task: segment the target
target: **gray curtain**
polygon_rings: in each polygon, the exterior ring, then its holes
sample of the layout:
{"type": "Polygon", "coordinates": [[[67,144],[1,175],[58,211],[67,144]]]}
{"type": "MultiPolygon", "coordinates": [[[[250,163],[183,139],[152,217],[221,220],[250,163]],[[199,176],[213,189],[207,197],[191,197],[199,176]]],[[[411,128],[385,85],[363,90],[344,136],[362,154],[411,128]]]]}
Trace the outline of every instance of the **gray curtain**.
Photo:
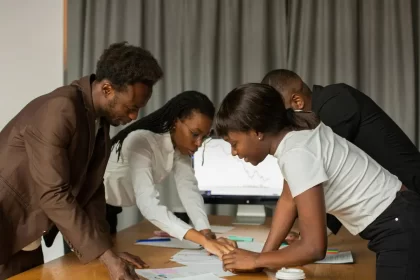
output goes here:
{"type": "Polygon", "coordinates": [[[300,74],[310,85],[317,84],[325,85],[330,83],[345,82],[359,89],[367,94],[377,102],[402,128],[412,140],[418,144],[416,99],[419,93],[416,88],[418,81],[418,73],[415,68],[415,59],[419,52],[414,43],[418,31],[413,21],[419,17],[418,6],[416,13],[413,5],[418,5],[418,1],[404,0],[337,0],[310,1],[302,0],[294,0],[290,2],[289,25],[289,38],[288,67],[300,74]]]}
{"type": "MultiPolygon", "coordinates": [[[[153,53],[162,65],[165,75],[163,80],[156,85],[153,97],[141,115],[152,112],[164,104],[167,100],[183,90],[194,89],[205,93],[218,105],[225,94],[239,84],[246,82],[259,82],[267,71],[276,68],[286,68],[296,71],[309,85],[345,82],[361,90],[374,99],[403,129],[416,144],[420,144],[419,99],[420,76],[419,67],[420,26],[419,22],[420,8],[417,0],[230,0],[73,0],[68,2],[68,66],[65,74],[67,83],[94,71],[97,58],[110,43],[125,40],[132,44],[140,45],[153,53]]],[[[172,184],[170,178],[162,192],[164,202],[170,204],[172,184]]],[[[216,207],[213,211],[224,214],[234,213],[235,207],[216,207]]],[[[131,218],[138,214],[137,209],[124,209],[125,214],[131,210],[131,218]]]]}

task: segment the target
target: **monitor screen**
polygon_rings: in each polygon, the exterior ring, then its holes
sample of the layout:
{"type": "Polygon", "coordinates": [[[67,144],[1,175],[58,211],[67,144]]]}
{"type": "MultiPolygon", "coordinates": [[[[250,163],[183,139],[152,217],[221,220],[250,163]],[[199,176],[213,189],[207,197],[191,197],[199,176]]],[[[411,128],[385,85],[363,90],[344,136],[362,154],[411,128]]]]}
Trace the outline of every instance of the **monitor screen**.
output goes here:
{"type": "Polygon", "coordinates": [[[206,196],[240,196],[277,197],[281,194],[283,186],[283,177],[278,166],[277,159],[270,155],[262,162],[257,167],[240,159],[236,156],[232,156],[230,144],[222,139],[210,139],[203,144],[194,155],[193,162],[195,173],[200,191],[206,196]]]}

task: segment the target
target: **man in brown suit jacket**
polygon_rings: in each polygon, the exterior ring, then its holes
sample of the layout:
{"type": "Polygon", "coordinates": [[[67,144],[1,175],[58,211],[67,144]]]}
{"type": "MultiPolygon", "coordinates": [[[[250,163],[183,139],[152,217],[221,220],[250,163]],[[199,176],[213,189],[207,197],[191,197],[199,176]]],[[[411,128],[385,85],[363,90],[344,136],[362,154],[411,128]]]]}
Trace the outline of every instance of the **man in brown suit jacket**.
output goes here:
{"type": "Polygon", "coordinates": [[[124,42],[112,45],[106,49],[97,64],[96,74],[84,77],[68,86],[61,87],[32,101],[17,114],[0,133],[0,280],[9,277],[43,263],[43,257],[40,242],[41,237],[49,232],[55,234],[60,231],[81,262],[86,263],[98,258],[107,266],[112,279],[136,279],[131,264],[140,267],[145,265],[140,259],[127,253],[117,254],[111,250],[112,244],[107,223],[105,219],[105,199],[103,183],[103,176],[110,152],[109,125],[125,124],[137,118],[139,109],[145,106],[151,95],[153,86],[162,76],[162,71],[157,62],[149,52],[141,48],[128,45],[124,42]]]}

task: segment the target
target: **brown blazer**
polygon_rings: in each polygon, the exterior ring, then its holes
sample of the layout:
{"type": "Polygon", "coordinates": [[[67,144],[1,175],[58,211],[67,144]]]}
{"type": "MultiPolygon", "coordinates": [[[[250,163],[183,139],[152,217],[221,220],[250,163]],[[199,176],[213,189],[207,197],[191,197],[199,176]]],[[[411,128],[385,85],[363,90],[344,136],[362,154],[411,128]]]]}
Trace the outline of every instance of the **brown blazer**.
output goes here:
{"type": "Polygon", "coordinates": [[[44,235],[56,225],[82,262],[86,263],[96,258],[111,247],[111,239],[105,217],[105,199],[103,181],[103,176],[110,153],[109,124],[103,119],[95,141],[95,119],[91,91],[91,81],[93,76],[88,76],[33,100],[14,117],[0,133],[0,265],[6,262],[14,254],[26,246],[44,235]]]}

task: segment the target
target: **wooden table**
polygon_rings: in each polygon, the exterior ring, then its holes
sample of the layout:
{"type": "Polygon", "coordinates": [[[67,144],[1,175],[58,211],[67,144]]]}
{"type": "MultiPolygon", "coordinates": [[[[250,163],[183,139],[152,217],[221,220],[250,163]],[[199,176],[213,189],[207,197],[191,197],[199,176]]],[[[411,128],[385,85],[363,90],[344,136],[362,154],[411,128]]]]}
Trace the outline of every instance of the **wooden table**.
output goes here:
{"type": "MultiPolygon", "coordinates": [[[[356,236],[352,236],[348,231],[342,228],[337,236],[330,235],[328,247],[337,248],[343,251],[351,250],[356,264],[328,265],[330,264],[313,264],[302,267],[305,271],[308,280],[316,279],[331,280],[366,280],[375,279],[375,255],[367,249],[367,242],[356,236]]],[[[74,254],[70,253],[62,257],[38,267],[20,274],[10,279],[15,280],[25,280],[34,279],[49,280],[72,280],[76,279],[81,280],[96,280],[109,279],[107,269],[97,260],[86,265],[82,265],[74,254]]],[[[125,251],[139,256],[153,268],[165,268],[178,266],[182,266],[168,260],[179,250],[175,249],[147,246],[137,246],[132,243],[137,239],[148,238],[156,228],[146,220],[136,225],[126,229],[118,233],[115,239],[115,248],[119,251],[125,251]]],[[[226,235],[233,235],[252,236],[257,241],[264,241],[268,235],[270,219],[269,218],[264,226],[238,226],[226,235]]],[[[252,274],[243,274],[231,277],[226,279],[249,280],[275,279],[274,272],[268,271],[264,273],[252,274]]],[[[222,216],[210,216],[211,223],[215,225],[230,225],[232,221],[232,217],[222,216]]]]}

